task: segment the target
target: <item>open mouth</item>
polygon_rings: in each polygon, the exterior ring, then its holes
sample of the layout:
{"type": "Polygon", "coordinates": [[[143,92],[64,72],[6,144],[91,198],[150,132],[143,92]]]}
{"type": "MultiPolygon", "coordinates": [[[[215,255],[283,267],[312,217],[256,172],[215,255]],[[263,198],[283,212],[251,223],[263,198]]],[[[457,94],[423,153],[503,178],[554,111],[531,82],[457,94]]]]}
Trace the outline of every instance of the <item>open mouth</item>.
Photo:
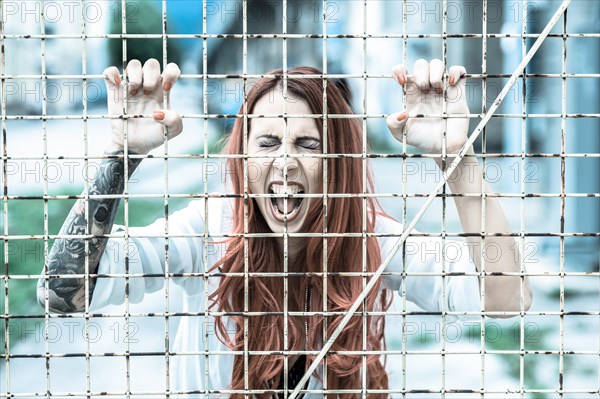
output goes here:
{"type": "MultiPolygon", "coordinates": [[[[292,221],[298,214],[304,198],[299,198],[287,197],[287,207],[283,197],[271,197],[270,200],[272,210],[276,220],[283,221],[286,216],[288,222],[292,221]]],[[[286,196],[292,194],[302,194],[305,192],[302,186],[294,183],[288,183],[286,192],[284,189],[284,185],[281,183],[272,183],[269,187],[268,193],[286,196]]]]}

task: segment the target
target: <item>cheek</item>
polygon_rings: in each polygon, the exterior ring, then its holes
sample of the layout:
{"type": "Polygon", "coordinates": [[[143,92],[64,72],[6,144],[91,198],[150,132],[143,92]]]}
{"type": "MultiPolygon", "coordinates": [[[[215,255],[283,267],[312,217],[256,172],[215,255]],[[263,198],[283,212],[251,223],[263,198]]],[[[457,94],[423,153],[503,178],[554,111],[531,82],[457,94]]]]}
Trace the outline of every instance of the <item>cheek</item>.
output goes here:
{"type": "Polygon", "coordinates": [[[263,190],[264,184],[267,173],[268,167],[264,161],[265,160],[258,159],[249,159],[247,164],[248,166],[248,179],[249,185],[252,190],[255,194],[258,189],[261,193],[263,190]]]}
{"type": "Polygon", "coordinates": [[[307,175],[308,182],[312,187],[313,191],[320,191],[322,184],[323,180],[322,173],[322,158],[316,158],[314,159],[307,159],[304,169],[307,175]]]}

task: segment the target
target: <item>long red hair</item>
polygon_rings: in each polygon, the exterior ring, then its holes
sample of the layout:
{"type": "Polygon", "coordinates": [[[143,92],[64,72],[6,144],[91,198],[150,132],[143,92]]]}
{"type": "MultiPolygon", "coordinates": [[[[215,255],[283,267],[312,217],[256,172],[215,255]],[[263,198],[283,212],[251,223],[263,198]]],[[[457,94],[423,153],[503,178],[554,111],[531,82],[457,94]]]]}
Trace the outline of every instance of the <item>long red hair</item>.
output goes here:
{"type": "MultiPolygon", "coordinates": [[[[338,272],[363,272],[363,243],[361,237],[340,237],[327,238],[327,311],[341,314],[327,317],[327,337],[331,335],[363,288],[363,278],[359,276],[340,276],[338,272]]],[[[248,311],[268,313],[257,316],[248,316],[248,351],[280,351],[284,350],[283,277],[259,277],[248,279],[248,311]]],[[[362,355],[335,353],[339,351],[363,351],[363,317],[359,315],[352,318],[330,350],[334,353],[327,355],[327,389],[362,389],[362,355]]],[[[306,271],[308,275],[288,277],[288,287],[301,287],[288,292],[288,311],[304,311],[305,284],[312,283],[311,311],[323,312],[323,275],[310,276],[310,272],[323,273],[323,239],[319,237],[306,237],[306,246],[299,254],[292,270],[306,271]]],[[[327,158],[327,192],[361,194],[365,183],[367,193],[373,192],[373,182],[369,169],[367,181],[363,182],[361,157],[343,157],[327,158]]],[[[327,233],[361,233],[363,229],[363,203],[360,197],[327,199],[327,233]]],[[[328,154],[362,154],[362,124],[355,118],[328,118],[327,125],[328,154]]],[[[275,389],[278,385],[283,367],[283,355],[248,355],[247,374],[249,390],[275,389]]],[[[283,257],[277,241],[271,238],[247,238],[249,272],[283,272],[283,257]]],[[[288,341],[290,350],[304,350],[305,321],[309,321],[307,350],[319,350],[323,345],[323,316],[288,316],[288,341]]],[[[210,295],[211,306],[221,312],[242,312],[244,308],[244,277],[226,275],[220,278],[219,287],[210,295]]],[[[306,101],[313,114],[323,114],[323,78],[288,78],[287,93],[291,96],[306,101]]],[[[235,197],[232,233],[244,234],[244,208],[248,211],[248,233],[271,232],[254,200],[249,200],[246,205],[243,198],[235,197]]],[[[213,266],[225,273],[244,273],[244,236],[227,239],[228,249],[224,257],[213,266]]],[[[215,330],[218,338],[233,350],[244,351],[244,316],[228,315],[235,326],[234,340],[229,338],[225,317],[216,316],[215,330]]],[[[367,389],[388,389],[388,378],[385,368],[385,358],[378,354],[367,355],[367,389]]],[[[346,87],[330,80],[327,85],[327,114],[353,114],[346,98],[348,94],[346,87]]],[[[253,85],[247,96],[247,113],[251,114],[258,99],[283,85],[280,69],[267,73],[280,76],[273,78],[263,78],[253,85]]],[[[385,349],[384,316],[368,315],[367,320],[366,350],[377,351],[385,349]]],[[[324,232],[323,199],[312,200],[304,230],[310,233],[324,232]]],[[[389,290],[380,290],[380,280],[366,298],[367,311],[385,311],[390,307],[389,290]]],[[[243,154],[244,118],[236,118],[226,149],[227,154],[243,154]]],[[[228,164],[234,194],[244,194],[243,159],[229,157],[228,164]]],[[[374,272],[382,261],[377,238],[369,236],[366,240],[366,272],[374,272]]],[[[244,357],[236,354],[230,388],[237,390],[245,390],[244,357]]],[[[366,232],[373,232],[379,206],[375,198],[366,199],[367,215],[366,232]]],[[[323,74],[319,70],[309,67],[298,67],[288,71],[288,75],[323,74]]],[[[315,119],[321,135],[323,131],[323,120],[315,119]]],[[[388,394],[370,394],[369,398],[387,398],[388,394]]],[[[338,394],[341,399],[357,397],[357,394],[338,394]]],[[[235,393],[230,398],[244,398],[243,393],[235,393]]],[[[266,399],[272,394],[264,393],[255,396],[266,399]]],[[[307,356],[307,367],[316,356],[307,356]]],[[[249,133],[252,119],[248,119],[249,133]]],[[[243,104],[239,113],[245,112],[243,104]]]]}

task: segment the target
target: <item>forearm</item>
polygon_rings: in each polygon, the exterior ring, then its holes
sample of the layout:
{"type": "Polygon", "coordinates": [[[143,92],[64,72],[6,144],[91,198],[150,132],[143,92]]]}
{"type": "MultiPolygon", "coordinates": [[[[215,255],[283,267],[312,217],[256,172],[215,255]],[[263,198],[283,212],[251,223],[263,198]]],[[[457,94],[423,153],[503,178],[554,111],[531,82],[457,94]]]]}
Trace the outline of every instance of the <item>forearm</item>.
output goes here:
{"type": "MultiPolygon", "coordinates": [[[[520,253],[513,237],[503,236],[511,233],[510,227],[497,198],[491,197],[481,198],[482,193],[491,194],[492,190],[482,178],[482,170],[472,148],[471,148],[448,180],[448,185],[453,194],[476,194],[476,196],[453,197],[455,202],[462,227],[465,233],[475,234],[486,233],[484,241],[480,236],[466,237],[473,259],[478,271],[485,270],[486,274],[497,272],[521,272],[520,253]],[[482,215],[485,211],[485,224],[482,228],[482,215]]],[[[520,311],[521,289],[521,276],[502,276],[486,275],[483,281],[485,290],[485,300],[484,309],[490,311],[500,311],[505,310],[520,311]]],[[[529,308],[531,301],[531,295],[528,279],[525,275],[523,290],[523,301],[525,310],[529,308]]],[[[449,157],[446,161],[446,169],[453,160],[449,157]]],[[[436,159],[438,166],[442,167],[440,159],[436,159]]]]}
{"type": "MultiPolygon", "coordinates": [[[[96,273],[100,259],[109,238],[101,237],[111,231],[120,202],[119,198],[88,198],[87,203],[88,208],[87,215],[85,209],[86,201],[82,199],[77,200],[67,217],[60,230],[59,235],[67,235],[80,238],[56,238],[48,257],[48,291],[46,291],[46,276],[40,278],[38,282],[37,293],[38,302],[43,306],[48,298],[50,310],[60,312],[72,312],[85,310],[86,273],[96,273]],[[57,275],[78,275],[78,277],[53,277],[57,275]],[[86,270],[86,256],[88,260],[88,270],[86,270]],[[86,239],[88,243],[86,252],[86,239]]],[[[103,160],[94,180],[89,186],[88,195],[104,195],[119,194],[123,193],[125,178],[123,151],[116,150],[104,153],[116,157],[103,160]]],[[[128,171],[129,177],[142,160],[128,158],[128,171]]],[[[91,299],[96,279],[89,278],[89,299],[91,299]]]]}

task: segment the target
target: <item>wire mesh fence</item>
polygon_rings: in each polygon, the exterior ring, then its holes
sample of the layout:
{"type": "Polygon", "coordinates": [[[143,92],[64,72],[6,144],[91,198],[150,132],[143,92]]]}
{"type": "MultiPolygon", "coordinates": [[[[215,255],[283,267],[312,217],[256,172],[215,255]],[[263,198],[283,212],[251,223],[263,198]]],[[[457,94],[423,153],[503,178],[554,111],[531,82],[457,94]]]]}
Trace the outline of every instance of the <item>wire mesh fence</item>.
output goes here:
{"type": "MultiPolygon", "coordinates": [[[[394,398],[591,398],[600,396],[600,181],[599,96],[600,60],[599,5],[592,1],[264,1],[2,1],[0,66],[3,169],[1,319],[0,397],[219,397],[233,394],[296,396],[290,372],[298,355],[306,356],[297,387],[307,397],[374,397],[375,393],[394,398]],[[398,143],[386,128],[386,118],[404,108],[409,94],[395,83],[394,64],[408,65],[411,80],[415,60],[439,58],[445,66],[466,65],[468,113],[435,112],[410,115],[414,119],[443,118],[443,141],[452,119],[469,118],[474,148],[430,153],[410,146],[405,135],[398,143]],[[108,112],[104,68],[116,64],[121,72],[131,59],[157,59],[163,69],[176,62],[182,70],[172,94],[162,91],[164,106],[178,111],[186,127],[180,137],[169,140],[146,156],[128,150],[130,142],[124,139],[124,154],[105,154],[110,122],[121,118],[126,138],[135,120],[153,118],[151,108],[132,115],[127,89],[120,117],[108,112]],[[297,121],[320,121],[322,129],[319,152],[251,153],[250,124],[281,127],[281,141],[286,144],[297,121]],[[250,205],[263,201],[283,208],[321,200],[319,232],[298,231],[283,215],[280,228],[254,232],[250,205]],[[253,113],[247,108],[250,91],[275,68],[281,68],[283,106],[273,112],[253,113]],[[366,291],[340,308],[330,306],[344,277],[364,289],[380,282],[394,295],[391,308],[366,307],[366,291]],[[321,113],[305,112],[292,100],[291,80],[317,80],[322,88],[321,113]],[[486,309],[487,279],[517,277],[518,283],[504,287],[518,297],[516,309],[486,309]],[[53,244],[81,238],[84,269],[51,269],[53,244]],[[224,277],[240,278],[240,308],[233,312],[209,307],[210,297],[224,277]],[[85,308],[63,314],[53,310],[53,280],[74,281],[85,308]],[[341,120],[360,125],[360,151],[339,151],[328,132],[341,120]],[[250,377],[258,359],[278,358],[283,372],[279,386],[256,387],[250,377]],[[115,228],[107,232],[93,230],[91,203],[120,199],[115,228]],[[280,281],[280,309],[255,311],[254,284],[270,287],[268,280],[280,281]],[[253,322],[262,318],[282,321],[270,347],[256,349],[251,341],[253,322]],[[260,193],[253,189],[265,163],[281,162],[282,188],[260,193]],[[336,231],[336,207],[355,198],[362,225],[354,230],[336,231]],[[281,243],[276,266],[252,271],[253,249],[263,243],[281,243]],[[96,191],[105,164],[121,159],[122,192],[96,191]],[[302,238],[318,242],[319,270],[297,269],[293,260],[304,250],[302,238]],[[336,384],[336,362],[345,356],[359,366],[357,386],[336,384]],[[67,234],[59,228],[74,204],[85,204],[85,229],[67,234]],[[293,168],[313,161],[321,177],[292,192],[293,168]],[[335,344],[343,319],[361,319],[351,349],[335,344]],[[353,113],[331,113],[330,86],[345,88],[353,113]],[[459,202],[477,198],[477,232],[466,231],[459,202]],[[242,323],[226,325],[226,331],[243,339],[235,351],[217,337],[218,316],[242,323]],[[345,253],[360,254],[356,270],[339,267],[338,238],[352,240],[345,253]],[[223,150],[224,140],[236,121],[241,125],[241,151],[234,155],[223,150]],[[374,389],[369,362],[385,355],[387,383],[374,389]],[[373,198],[396,223],[369,228],[373,198]],[[377,316],[385,316],[386,346],[375,346],[369,340],[377,316]],[[226,253],[241,253],[242,267],[236,271],[212,268],[226,253]],[[357,191],[331,192],[332,179],[354,180],[362,182],[357,191]],[[358,161],[360,176],[334,175],[343,160],[358,161]],[[496,204],[505,210],[509,232],[491,224],[496,204]],[[385,268],[370,268],[373,239],[381,245],[381,262],[385,268]],[[98,238],[108,239],[99,268],[92,260],[98,238]],[[321,71],[300,76],[288,73],[299,65],[312,65],[321,71]],[[234,364],[242,368],[241,389],[231,387],[234,364]],[[495,266],[508,257],[519,268],[500,272],[495,266]],[[317,293],[299,284],[305,277],[320,283],[317,293]],[[478,185],[479,191],[456,192],[459,182],[478,185]],[[321,345],[302,347],[292,339],[318,339],[321,345]],[[531,284],[533,303],[528,307],[526,278],[531,284]],[[376,191],[368,190],[370,172],[375,176],[376,191]],[[510,247],[499,246],[498,239],[510,238],[510,247]],[[241,191],[231,187],[236,175],[241,191]],[[228,217],[240,223],[237,231],[228,217]],[[489,182],[494,191],[481,190],[489,182]],[[446,172],[451,164],[459,173],[446,172]]],[[[444,72],[445,92],[451,75],[444,72]]]]}

